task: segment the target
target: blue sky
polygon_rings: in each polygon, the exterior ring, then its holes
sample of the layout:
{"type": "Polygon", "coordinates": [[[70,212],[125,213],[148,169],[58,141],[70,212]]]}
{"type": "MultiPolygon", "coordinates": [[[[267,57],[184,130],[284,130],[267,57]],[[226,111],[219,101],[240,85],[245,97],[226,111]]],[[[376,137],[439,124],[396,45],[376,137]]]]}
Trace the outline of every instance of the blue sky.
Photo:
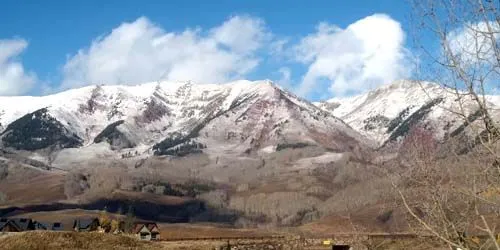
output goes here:
{"type": "Polygon", "coordinates": [[[370,73],[362,58],[375,51],[369,49],[361,50],[355,46],[368,46],[364,42],[385,37],[399,39],[402,34],[394,24],[399,24],[403,36],[407,35],[409,7],[401,0],[318,1],[231,1],[227,0],[209,1],[133,1],[129,0],[87,1],[23,1],[3,0],[0,4],[0,42],[0,75],[0,95],[38,95],[90,84],[129,84],[161,78],[185,80],[191,76],[195,81],[220,82],[243,78],[252,80],[270,79],[303,96],[314,100],[361,92],[390,80],[411,76],[411,72],[406,72],[397,66],[411,53],[411,39],[406,38],[381,50],[386,54],[394,53],[394,57],[377,59],[371,64],[382,64],[381,71],[389,71],[385,75],[370,73]],[[146,45],[170,36],[178,36],[179,44],[172,42],[157,46],[146,45]],[[120,47],[126,32],[137,34],[129,47],[123,46],[121,51],[115,48],[120,47]],[[376,16],[364,22],[356,31],[350,32],[348,26],[379,13],[388,16],[376,16]],[[103,72],[102,67],[94,63],[116,62],[116,67],[103,72]],[[5,69],[20,68],[22,73],[8,75],[5,69]],[[172,55],[183,50],[196,52],[172,56],[172,61],[165,60],[172,55]],[[120,56],[135,50],[137,55],[127,59],[120,56]],[[342,54],[344,50],[353,51],[350,55],[362,57],[355,59],[342,54]],[[111,36],[115,28],[124,32],[111,36]],[[183,49],[183,43],[192,43],[190,47],[183,49]],[[362,38],[352,42],[358,33],[362,38]],[[190,29],[194,34],[185,34],[186,29],[190,29]],[[219,61],[227,59],[230,63],[223,64],[219,61]],[[127,32],[125,22],[132,26],[127,32]],[[2,49],[7,56],[2,60],[2,49]],[[158,67],[166,70],[161,75],[158,67]],[[324,69],[333,62],[332,68],[324,69]],[[5,72],[2,81],[2,66],[5,72]],[[239,41],[246,35],[246,41],[239,41]],[[154,58],[148,61],[149,54],[154,58]],[[207,60],[200,64],[198,60],[207,60]]]}

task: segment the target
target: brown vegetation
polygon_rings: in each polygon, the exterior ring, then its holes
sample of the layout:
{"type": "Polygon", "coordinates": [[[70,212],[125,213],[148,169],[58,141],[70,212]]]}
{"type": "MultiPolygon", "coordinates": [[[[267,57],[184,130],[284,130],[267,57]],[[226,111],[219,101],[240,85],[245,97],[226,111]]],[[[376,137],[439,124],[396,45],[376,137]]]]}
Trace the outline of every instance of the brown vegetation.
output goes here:
{"type": "Polygon", "coordinates": [[[18,233],[11,235],[0,237],[0,246],[6,250],[41,250],[52,249],[56,250],[63,249],[76,249],[80,250],[87,249],[149,249],[163,249],[158,244],[140,241],[134,238],[127,236],[116,235],[92,232],[87,233],[69,232],[58,232],[36,231],[32,231],[30,232],[18,233]]]}

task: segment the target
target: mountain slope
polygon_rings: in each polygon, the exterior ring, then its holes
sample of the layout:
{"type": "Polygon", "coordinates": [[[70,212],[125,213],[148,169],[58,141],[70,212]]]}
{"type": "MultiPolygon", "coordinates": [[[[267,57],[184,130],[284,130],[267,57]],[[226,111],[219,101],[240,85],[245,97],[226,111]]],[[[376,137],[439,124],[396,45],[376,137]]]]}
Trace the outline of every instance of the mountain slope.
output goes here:
{"type": "MultiPolygon", "coordinates": [[[[367,93],[347,98],[335,98],[324,102],[314,103],[319,107],[342,119],[356,130],[368,137],[375,139],[380,146],[400,139],[406,135],[411,127],[418,124],[425,126],[433,131],[439,140],[458,133],[465,123],[465,118],[457,113],[465,113],[469,120],[478,118],[476,105],[471,101],[463,101],[460,106],[454,91],[444,89],[434,83],[403,80],[385,85],[367,93]]],[[[488,96],[492,114],[496,117],[500,117],[498,110],[498,96],[488,96]]]]}
{"type": "Polygon", "coordinates": [[[169,155],[183,155],[202,152],[225,153],[249,153],[265,148],[275,148],[279,145],[294,145],[298,143],[319,145],[334,151],[345,152],[364,145],[367,140],[339,119],[312,104],[293,95],[267,81],[239,81],[220,85],[196,85],[189,82],[169,82],[149,83],[133,86],[93,86],[71,90],[48,96],[38,97],[0,97],[0,121],[3,147],[27,151],[39,150],[52,152],[65,148],[78,148],[80,153],[100,154],[101,153],[131,156],[144,154],[169,155]],[[32,132],[25,133],[27,129],[32,132]]]}

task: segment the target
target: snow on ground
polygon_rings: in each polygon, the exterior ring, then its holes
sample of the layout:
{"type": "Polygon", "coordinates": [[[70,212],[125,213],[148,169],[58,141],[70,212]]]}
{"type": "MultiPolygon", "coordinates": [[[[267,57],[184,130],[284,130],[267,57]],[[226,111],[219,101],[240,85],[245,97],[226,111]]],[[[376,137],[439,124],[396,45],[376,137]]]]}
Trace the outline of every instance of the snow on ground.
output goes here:
{"type": "Polygon", "coordinates": [[[336,153],[328,152],[319,156],[313,157],[303,158],[299,160],[294,164],[293,168],[296,169],[304,169],[317,167],[318,164],[325,164],[334,162],[338,161],[342,158],[344,154],[342,153],[336,153]]]}
{"type": "Polygon", "coordinates": [[[275,152],[276,150],[276,146],[271,145],[266,147],[265,147],[260,150],[260,152],[269,154],[275,152]]]}
{"type": "MultiPolygon", "coordinates": [[[[462,124],[464,119],[453,113],[459,111],[455,95],[435,84],[427,82],[421,82],[405,80],[400,80],[387,85],[382,86],[374,90],[364,94],[345,98],[334,98],[325,102],[320,102],[314,103],[319,107],[330,112],[334,115],[342,119],[356,130],[368,137],[375,139],[380,145],[389,138],[390,134],[387,129],[387,124],[370,122],[370,119],[384,119],[391,121],[400,115],[404,111],[408,113],[401,118],[405,119],[418,110],[425,104],[438,97],[443,97],[444,101],[431,108],[431,112],[428,114],[427,119],[435,128],[436,136],[442,139],[446,131],[445,127],[449,127],[449,129],[454,129],[462,124]]],[[[468,102],[464,105],[466,113],[474,112],[474,103],[468,102]]],[[[491,103],[495,103],[500,106],[500,96],[487,96],[491,103]]]]}

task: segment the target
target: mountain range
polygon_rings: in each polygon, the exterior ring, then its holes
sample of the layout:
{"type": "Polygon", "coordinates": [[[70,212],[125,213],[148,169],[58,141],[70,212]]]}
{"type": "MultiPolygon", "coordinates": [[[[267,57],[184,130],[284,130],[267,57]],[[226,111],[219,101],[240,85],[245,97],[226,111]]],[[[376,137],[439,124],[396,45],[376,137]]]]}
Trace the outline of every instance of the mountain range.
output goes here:
{"type": "MultiPolygon", "coordinates": [[[[33,154],[48,164],[57,158],[56,154],[67,149],[80,149],[91,154],[126,155],[164,155],[181,156],[192,153],[203,152],[210,154],[238,154],[274,150],[285,147],[298,147],[309,144],[316,145],[338,152],[352,151],[356,147],[378,147],[403,138],[412,126],[420,124],[432,129],[436,137],[440,140],[457,133],[457,129],[463,129],[465,119],[456,114],[460,111],[455,94],[432,83],[404,80],[388,84],[364,94],[345,98],[335,98],[327,101],[312,103],[300,98],[268,81],[239,81],[218,85],[194,84],[190,82],[163,82],[147,83],[134,86],[91,86],[40,97],[0,97],[0,131],[2,147],[23,152],[37,152],[33,154]]],[[[462,112],[472,116],[476,111],[473,104],[466,103],[462,112]]],[[[499,96],[487,96],[492,107],[499,107],[499,96]]]]}
{"type": "Polygon", "coordinates": [[[67,153],[79,149],[78,155],[92,156],[105,155],[112,157],[154,155],[182,156],[202,152],[209,155],[226,154],[248,154],[261,151],[265,152],[288,147],[300,147],[306,145],[319,145],[332,151],[341,152],[351,151],[357,147],[365,147],[369,140],[331,113],[274,85],[269,81],[239,81],[220,85],[196,85],[189,82],[165,82],[149,83],[132,86],[91,86],[40,97],[0,97],[0,132],[2,148],[26,153],[31,152],[31,157],[51,165],[67,153]]]}
{"type": "MultiPolygon", "coordinates": [[[[97,199],[105,199],[104,206],[127,206],[129,196],[147,201],[143,215],[150,216],[151,202],[177,196],[201,199],[209,205],[196,208],[193,216],[205,216],[217,221],[229,218],[249,219],[239,223],[272,223],[276,225],[301,225],[325,216],[355,213],[358,218],[371,218],[360,224],[382,228],[403,226],[397,218],[402,215],[387,199],[393,199],[391,180],[386,171],[401,171],[397,162],[392,162],[395,151],[414,126],[423,126],[439,141],[445,143],[450,139],[476,135],[473,131],[481,128],[481,116],[475,104],[466,98],[459,102],[456,93],[432,83],[404,80],[391,83],[360,95],[311,103],[268,81],[237,81],[219,85],[196,84],[189,82],[155,82],[136,85],[99,85],[70,90],[47,96],[26,96],[0,97],[0,187],[9,205],[62,202],[84,206],[97,199]],[[378,220],[380,214],[390,214],[394,219],[378,220]],[[236,216],[219,216],[228,211],[236,211],[236,216]],[[152,199],[151,193],[163,197],[152,199]]],[[[486,96],[491,116],[497,120],[500,116],[500,96],[486,96]]],[[[173,216],[167,208],[161,216],[173,216]]]]}

